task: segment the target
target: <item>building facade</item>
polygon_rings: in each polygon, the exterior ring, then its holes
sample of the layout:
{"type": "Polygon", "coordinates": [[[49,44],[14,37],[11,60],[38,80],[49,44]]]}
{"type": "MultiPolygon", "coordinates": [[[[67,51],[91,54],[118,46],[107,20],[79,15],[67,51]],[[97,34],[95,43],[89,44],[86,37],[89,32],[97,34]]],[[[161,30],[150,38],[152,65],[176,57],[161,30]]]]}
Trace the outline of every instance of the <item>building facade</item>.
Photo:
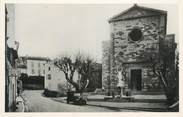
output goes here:
{"type": "Polygon", "coordinates": [[[95,91],[97,89],[101,89],[102,87],[102,64],[100,63],[93,63],[95,64],[91,65],[90,72],[91,74],[89,80],[88,86],[86,87],[87,89],[87,91],[95,91]]]}
{"type": "MultiPolygon", "coordinates": [[[[45,85],[45,89],[47,89],[51,91],[54,91],[62,93],[62,91],[67,91],[68,89],[75,90],[75,89],[71,84],[67,82],[64,72],[60,70],[57,66],[54,65],[53,61],[51,61],[46,64],[46,68],[45,85]]],[[[93,91],[97,88],[102,88],[102,68],[101,64],[96,63],[90,66],[92,67],[90,69],[91,75],[89,79],[89,83],[86,88],[86,91],[93,91]]],[[[78,75],[77,69],[74,73],[73,80],[79,84],[81,75],[79,73],[78,75]]]]}
{"type": "Polygon", "coordinates": [[[49,60],[48,58],[36,57],[28,57],[27,60],[27,72],[28,76],[45,76],[46,64],[49,60]]]}
{"type": "Polygon", "coordinates": [[[110,41],[103,41],[102,44],[102,49],[103,47],[102,54],[102,87],[106,89],[110,88],[110,78],[111,64],[111,57],[110,52],[111,54],[111,48],[109,47],[111,47],[110,43],[111,45],[110,41]]]}
{"type": "MultiPolygon", "coordinates": [[[[107,60],[109,62],[104,62],[103,67],[103,81],[107,81],[106,76],[109,75],[109,81],[107,87],[105,82],[103,86],[109,90],[114,91],[117,89],[118,84],[119,80],[124,80],[125,89],[132,92],[159,91],[163,91],[163,89],[159,79],[154,75],[152,70],[149,66],[150,63],[147,63],[145,54],[146,52],[155,53],[160,56],[162,44],[168,41],[170,45],[173,45],[175,42],[173,35],[166,35],[167,19],[167,12],[165,11],[154,9],[139,6],[135,4],[135,5],[123,12],[115,16],[109,20],[111,31],[111,40],[108,42],[110,46],[108,51],[109,55],[104,53],[103,60],[107,60]],[[109,74],[106,73],[109,72],[109,74]]],[[[172,56],[175,52],[175,48],[172,48],[172,56]]],[[[105,52],[107,50],[104,48],[105,52]]]]}
{"type": "Polygon", "coordinates": [[[23,56],[25,57],[20,57],[19,60],[19,68],[22,74],[23,73],[24,73],[28,75],[29,76],[44,76],[45,78],[46,72],[46,64],[50,61],[49,58],[43,57],[37,57],[27,56],[23,56]]]}
{"type": "Polygon", "coordinates": [[[21,80],[23,84],[23,88],[26,89],[32,89],[30,90],[37,89],[44,89],[44,84],[45,86],[44,82],[46,77],[46,65],[50,60],[49,58],[43,57],[23,56],[25,57],[19,57],[18,62],[18,66],[20,77],[21,80]]]}
{"type": "Polygon", "coordinates": [[[14,32],[14,5],[10,4],[9,4],[5,6],[5,112],[11,112],[15,111],[16,107],[17,88],[17,80],[19,76],[17,67],[18,53],[18,49],[19,43],[15,41],[14,32]]]}
{"type": "Polygon", "coordinates": [[[46,65],[46,70],[45,68],[46,72],[45,78],[44,85],[45,83],[44,87],[45,86],[44,88],[49,90],[52,91],[60,92],[61,94],[61,92],[66,90],[68,88],[67,85],[67,81],[66,81],[64,72],[60,71],[59,68],[56,67],[52,61],[49,61],[46,65]]]}

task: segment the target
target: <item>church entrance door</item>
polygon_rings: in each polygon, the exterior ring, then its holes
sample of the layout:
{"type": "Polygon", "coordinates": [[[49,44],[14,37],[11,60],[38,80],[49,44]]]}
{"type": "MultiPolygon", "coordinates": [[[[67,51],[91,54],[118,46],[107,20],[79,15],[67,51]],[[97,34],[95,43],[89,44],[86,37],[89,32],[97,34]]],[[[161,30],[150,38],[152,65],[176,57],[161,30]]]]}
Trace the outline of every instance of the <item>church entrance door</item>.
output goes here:
{"type": "Polygon", "coordinates": [[[132,69],[131,72],[131,83],[130,81],[131,89],[134,90],[141,90],[142,88],[141,83],[142,85],[141,81],[142,83],[142,70],[140,69],[132,69]]]}

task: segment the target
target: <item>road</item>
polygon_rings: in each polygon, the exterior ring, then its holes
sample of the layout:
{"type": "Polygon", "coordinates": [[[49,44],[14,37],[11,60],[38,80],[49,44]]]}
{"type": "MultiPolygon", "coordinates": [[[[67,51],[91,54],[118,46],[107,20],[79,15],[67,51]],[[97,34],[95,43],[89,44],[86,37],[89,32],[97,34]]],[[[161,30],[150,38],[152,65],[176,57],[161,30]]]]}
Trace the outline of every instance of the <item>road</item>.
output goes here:
{"type": "Polygon", "coordinates": [[[124,110],[118,110],[102,107],[98,107],[86,105],[83,106],[68,104],[60,102],[58,102],[51,99],[53,98],[49,98],[42,96],[42,94],[43,90],[25,90],[22,95],[25,101],[26,105],[28,108],[28,112],[113,112],[126,111],[124,110]]]}

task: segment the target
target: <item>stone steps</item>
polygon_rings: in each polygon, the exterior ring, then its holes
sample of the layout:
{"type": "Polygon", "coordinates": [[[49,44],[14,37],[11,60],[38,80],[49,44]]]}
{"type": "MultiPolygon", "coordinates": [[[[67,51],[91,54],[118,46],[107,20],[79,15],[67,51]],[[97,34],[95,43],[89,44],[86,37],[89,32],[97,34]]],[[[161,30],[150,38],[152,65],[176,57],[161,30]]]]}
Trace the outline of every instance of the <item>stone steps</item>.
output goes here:
{"type": "Polygon", "coordinates": [[[132,95],[163,95],[166,94],[162,91],[134,91],[133,90],[132,95]]]}

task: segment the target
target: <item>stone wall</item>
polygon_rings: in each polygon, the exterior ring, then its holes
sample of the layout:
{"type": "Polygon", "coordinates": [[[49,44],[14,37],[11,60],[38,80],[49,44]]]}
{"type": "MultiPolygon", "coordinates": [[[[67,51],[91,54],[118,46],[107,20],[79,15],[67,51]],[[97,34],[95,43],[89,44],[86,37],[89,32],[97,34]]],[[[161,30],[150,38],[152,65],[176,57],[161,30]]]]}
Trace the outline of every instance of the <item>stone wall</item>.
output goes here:
{"type": "Polygon", "coordinates": [[[160,88],[161,90],[162,86],[159,79],[154,75],[152,70],[149,66],[148,68],[148,64],[144,63],[129,63],[122,66],[126,68],[126,77],[125,81],[126,87],[124,88],[129,89],[130,87],[130,73],[132,69],[141,69],[142,71],[142,81],[141,85],[142,87],[142,91],[161,91],[160,88]]]}
{"type": "Polygon", "coordinates": [[[106,89],[108,89],[110,84],[110,68],[111,60],[110,51],[111,45],[110,47],[111,43],[110,41],[104,41],[102,44],[103,53],[102,58],[102,87],[106,89]]]}
{"type": "MultiPolygon", "coordinates": [[[[158,16],[144,17],[127,20],[111,22],[110,24],[111,26],[111,32],[112,56],[112,60],[111,77],[113,82],[113,86],[111,87],[115,88],[118,81],[117,74],[117,69],[122,66],[123,63],[128,63],[128,65],[126,65],[128,70],[128,74],[130,74],[130,69],[137,66],[141,66],[142,72],[142,82],[145,84],[142,84],[143,88],[148,89],[149,87],[153,87],[152,84],[152,71],[150,71],[147,67],[143,67],[143,65],[139,65],[139,63],[143,63],[146,58],[145,57],[147,56],[143,56],[145,51],[151,51],[157,53],[159,53],[159,40],[163,40],[165,38],[166,32],[166,15],[161,15],[163,16],[158,16]],[[134,28],[141,30],[143,36],[142,37],[139,41],[132,41],[130,37],[129,38],[129,34],[134,28]]],[[[127,75],[127,76],[129,80],[129,75],[127,75]]],[[[157,78],[154,78],[154,82],[155,80],[157,78]]],[[[127,85],[130,82],[128,81],[127,85]]]]}

